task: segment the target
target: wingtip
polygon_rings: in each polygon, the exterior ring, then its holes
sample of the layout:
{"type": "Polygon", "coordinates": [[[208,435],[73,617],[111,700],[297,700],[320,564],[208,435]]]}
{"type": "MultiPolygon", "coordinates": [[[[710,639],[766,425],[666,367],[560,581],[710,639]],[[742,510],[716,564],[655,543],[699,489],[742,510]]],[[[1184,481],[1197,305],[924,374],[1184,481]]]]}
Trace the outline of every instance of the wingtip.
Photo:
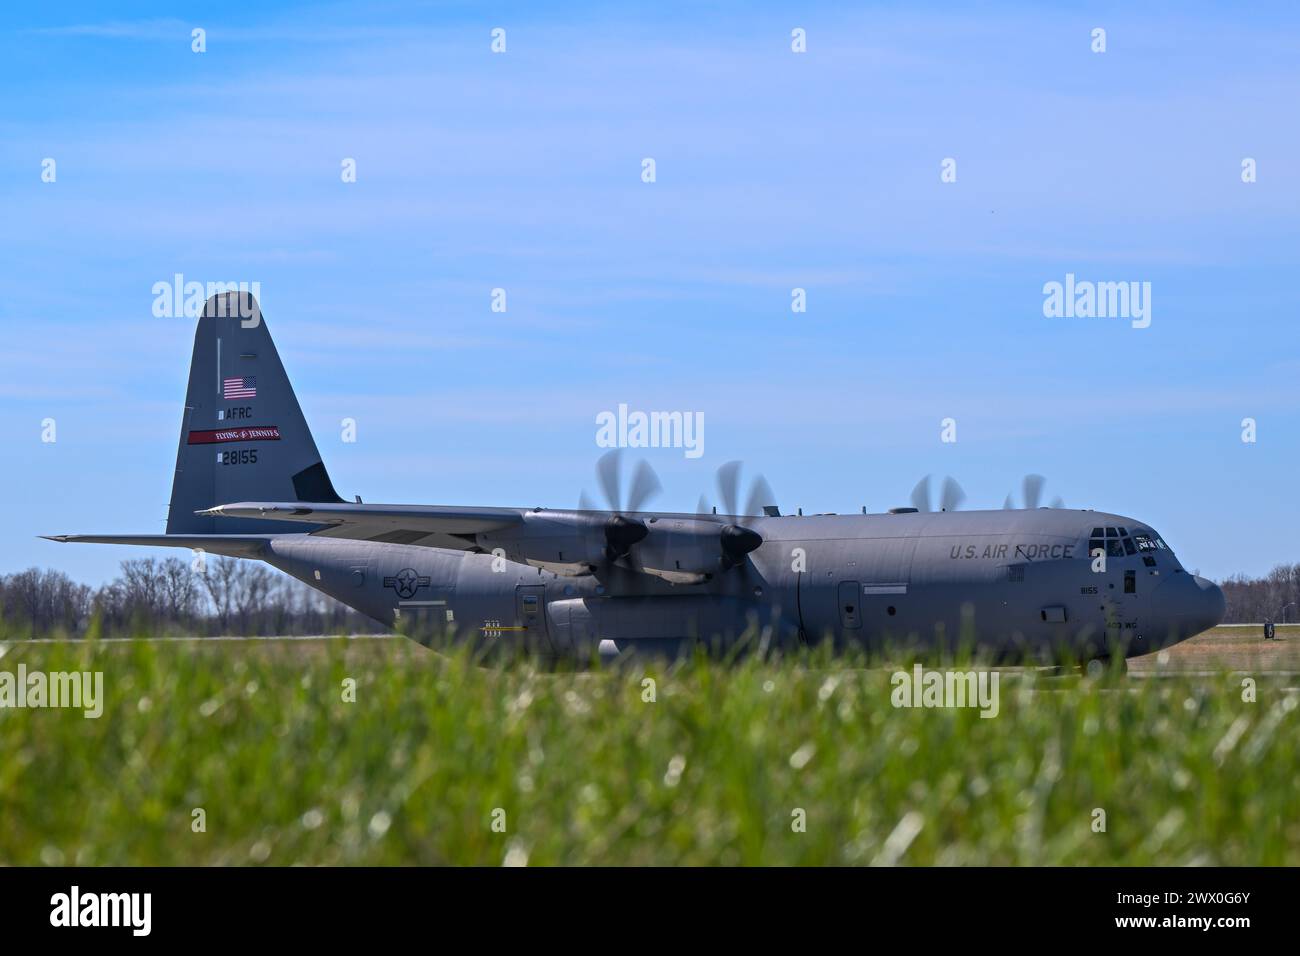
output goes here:
{"type": "Polygon", "coordinates": [[[61,543],[67,543],[69,539],[70,535],[39,535],[40,538],[61,543]]]}

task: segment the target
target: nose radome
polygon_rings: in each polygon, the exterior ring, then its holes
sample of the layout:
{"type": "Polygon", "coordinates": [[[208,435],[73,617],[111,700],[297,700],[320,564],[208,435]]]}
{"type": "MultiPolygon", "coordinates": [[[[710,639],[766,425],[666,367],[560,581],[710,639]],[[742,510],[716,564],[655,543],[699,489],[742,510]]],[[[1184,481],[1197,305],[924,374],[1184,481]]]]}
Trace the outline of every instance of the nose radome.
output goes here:
{"type": "Polygon", "coordinates": [[[1193,636],[1216,626],[1222,621],[1226,611],[1226,602],[1222,591],[1215,583],[1203,577],[1186,574],[1177,574],[1162,583],[1154,592],[1152,600],[1153,622],[1158,632],[1154,637],[1163,644],[1173,643],[1193,636]]]}
{"type": "Polygon", "coordinates": [[[1203,615],[1203,626],[1198,630],[1208,630],[1219,625],[1223,620],[1226,614],[1226,600],[1222,590],[1213,582],[1198,575],[1191,578],[1200,592],[1200,599],[1203,615]]]}

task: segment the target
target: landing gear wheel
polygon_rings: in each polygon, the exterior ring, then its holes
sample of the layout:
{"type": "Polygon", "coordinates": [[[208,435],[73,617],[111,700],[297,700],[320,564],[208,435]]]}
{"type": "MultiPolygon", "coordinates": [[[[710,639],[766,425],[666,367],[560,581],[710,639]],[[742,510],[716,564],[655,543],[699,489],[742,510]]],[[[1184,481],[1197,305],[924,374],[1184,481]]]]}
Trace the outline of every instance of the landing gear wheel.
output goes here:
{"type": "Polygon", "coordinates": [[[1114,672],[1121,676],[1127,675],[1127,658],[1114,659],[1106,657],[1098,657],[1086,661],[1081,667],[1083,675],[1090,679],[1103,679],[1114,672]]]}

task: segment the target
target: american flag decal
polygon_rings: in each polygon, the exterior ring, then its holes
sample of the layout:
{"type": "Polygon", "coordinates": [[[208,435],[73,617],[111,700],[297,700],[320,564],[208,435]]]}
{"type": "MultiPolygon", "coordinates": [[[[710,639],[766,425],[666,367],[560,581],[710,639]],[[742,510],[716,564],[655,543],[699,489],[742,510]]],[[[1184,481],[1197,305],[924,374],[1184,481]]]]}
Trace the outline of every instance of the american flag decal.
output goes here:
{"type": "Polygon", "coordinates": [[[223,379],[223,398],[227,400],[250,398],[256,397],[255,375],[245,377],[227,378],[223,379]]]}

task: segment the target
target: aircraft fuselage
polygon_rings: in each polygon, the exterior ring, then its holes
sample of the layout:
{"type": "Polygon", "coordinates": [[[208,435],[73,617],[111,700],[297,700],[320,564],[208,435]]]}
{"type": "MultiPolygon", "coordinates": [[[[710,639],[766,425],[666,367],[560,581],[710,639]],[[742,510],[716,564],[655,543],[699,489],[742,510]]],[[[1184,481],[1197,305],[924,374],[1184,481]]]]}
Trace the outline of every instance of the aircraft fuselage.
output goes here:
{"type": "MultiPolygon", "coordinates": [[[[797,516],[748,519],[764,541],[745,563],[716,573],[700,584],[674,584],[615,564],[599,575],[566,576],[496,554],[295,534],[271,538],[265,560],[348,605],[422,640],[450,632],[479,646],[525,646],[554,657],[588,659],[599,646],[678,653],[699,641],[725,646],[751,628],[783,647],[830,640],[837,649],[906,643],[919,649],[954,647],[967,638],[995,656],[1051,658],[1148,653],[1216,625],[1223,615],[1223,598],[1216,586],[1187,572],[1151,527],[1127,517],[1090,511],[1038,509],[1018,511],[797,516]]],[[[646,515],[664,521],[691,516],[646,515]]]]}

